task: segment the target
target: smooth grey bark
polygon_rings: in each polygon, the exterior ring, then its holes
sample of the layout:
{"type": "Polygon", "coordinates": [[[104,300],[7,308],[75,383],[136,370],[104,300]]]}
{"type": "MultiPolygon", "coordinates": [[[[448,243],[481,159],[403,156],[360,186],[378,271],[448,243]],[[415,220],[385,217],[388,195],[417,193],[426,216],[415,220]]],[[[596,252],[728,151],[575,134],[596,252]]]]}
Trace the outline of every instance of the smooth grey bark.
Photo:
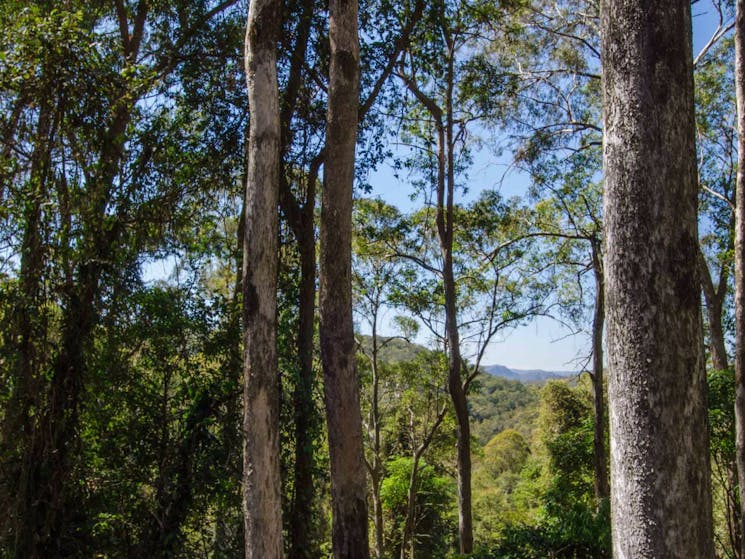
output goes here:
{"type": "MultiPolygon", "coordinates": [[[[738,146],[738,167],[736,179],[735,236],[735,303],[736,325],[735,356],[735,384],[736,388],[735,411],[736,433],[736,458],[740,496],[740,533],[745,535],[745,319],[745,146],[745,0],[737,0],[736,5],[735,40],[735,81],[737,112],[738,146]]],[[[745,537],[741,537],[740,555],[745,557],[745,537]]]]}
{"type": "Polygon", "coordinates": [[[690,3],[677,0],[602,0],[602,34],[605,192],[604,196],[607,347],[609,371],[613,556],[619,559],[714,558],[702,327],[698,278],[694,271],[697,257],[697,185],[693,91],[690,3]]]}
{"type": "Polygon", "coordinates": [[[279,430],[279,386],[276,335],[277,324],[276,311],[280,134],[279,103],[276,61],[277,40],[281,26],[282,3],[278,0],[252,0],[249,7],[245,47],[246,73],[251,117],[250,121],[246,193],[243,274],[244,336],[244,449],[243,502],[246,557],[250,559],[279,559],[282,555],[282,529],[279,430]]]}
{"type": "Polygon", "coordinates": [[[352,315],[351,262],[352,204],[359,97],[359,42],[357,24],[358,5],[356,0],[330,0],[329,7],[330,66],[327,123],[326,157],[320,231],[320,332],[321,354],[324,377],[324,394],[328,431],[331,474],[332,522],[332,546],[334,559],[369,559],[366,478],[363,449],[359,387],[355,359],[355,348],[352,315]]]}

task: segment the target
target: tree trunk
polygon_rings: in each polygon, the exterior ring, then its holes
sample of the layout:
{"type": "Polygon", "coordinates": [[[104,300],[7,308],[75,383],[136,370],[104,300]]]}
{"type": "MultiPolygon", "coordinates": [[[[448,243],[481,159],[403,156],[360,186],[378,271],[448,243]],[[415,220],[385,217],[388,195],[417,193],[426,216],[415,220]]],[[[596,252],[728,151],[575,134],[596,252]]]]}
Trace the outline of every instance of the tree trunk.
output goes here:
{"type": "Polygon", "coordinates": [[[605,309],[604,298],[604,284],[601,249],[599,240],[592,240],[592,259],[595,284],[595,299],[592,342],[593,364],[592,385],[593,391],[594,433],[593,439],[594,483],[595,494],[599,505],[610,497],[610,492],[607,467],[607,458],[605,440],[605,415],[604,382],[603,338],[605,309]]]}
{"type": "MultiPolygon", "coordinates": [[[[735,302],[736,324],[735,357],[735,371],[736,399],[735,403],[736,431],[736,456],[740,496],[740,533],[745,535],[745,49],[745,0],[736,0],[735,46],[736,53],[735,70],[735,82],[737,106],[738,154],[738,161],[736,185],[735,234],[735,302]]],[[[745,537],[742,537],[740,555],[745,558],[745,537]]]]}
{"type": "MultiPolygon", "coordinates": [[[[300,279],[298,309],[297,355],[298,361],[298,378],[293,395],[295,448],[293,478],[294,492],[289,513],[288,528],[290,540],[288,559],[310,559],[318,555],[313,539],[314,511],[314,439],[317,435],[318,416],[313,395],[315,376],[313,365],[314,350],[316,277],[315,219],[316,189],[318,166],[312,165],[302,206],[295,197],[288,177],[293,175],[292,163],[286,165],[280,178],[280,206],[298,244],[300,261],[300,279]]],[[[291,124],[296,111],[310,34],[314,5],[314,0],[303,0],[300,7],[299,20],[295,32],[295,40],[292,50],[287,82],[281,101],[282,160],[285,164],[294,136],[291,124]]]]}
{"type": "Polygon", "coordinates": [[[320,232],[321,249],[320,270],[320,334],[331,471],[332,523],[332,545],[334,559],[367,559],[369,555],[366,480],[363,451],[359,388],[355,360],[355,347],[352,316],[351,259],[352,202],[359,89],[359,43],[357,27],[357,0],[331,0],[329,4],[330,17],[329,32],[331,49],[327,122],[326,161],[320,232]]]}
{"type": "Polygon", "coordinates": [[[413,535],[414,525],[414,519],[416,500],[419,466],[421,454],[418,450],[414,453],[413,460],[412,469],[410,474],[409,485],[407,493],[407,505],[405,521],[402,531],[402,538],[400,552],[400,559],[406,559],[407,546],[411,559],[414,559],[414,539],[413,535]]]}
{"type": "Polygon", "coordinates": [[[614,557],[635,559],[691,557],[714,558],[712,523],[705,378],[699,284],[690,267],[697,257],[697,185],[692,67],[690,3],[677,0],[602,0],[602,47],[605,136],[604,140],[605,190],[605,258],[611,447],[612,526],[614,557]]]}
{"type": "Polygon", "coordinates": [[[294,492],[290,518],[290,559],[310,559],[316,555],[312,546],[313,504],[315,489],[313,481],[314,445],[314,435],[316,431],[316,411],[313,396],[314,374],[313,366],[316,264],[316,256],[313,214],[310,211],[310,219],[302,220],[306,225],[301,236],[296,237],[300,247],[300,269],[299,322],[297,344],[299,363],[299,376],[293,399],[294,405],[295,451],[294,480],[294,492]]]}
{"type": "Polygon", "coordinates": [[[449,356],[448,389],[453,403],[457,425],[457,450],[459,529],[459,552],[464,555],[472,553],[473,547],[471,493],[470,421],[468,416],[467,401],[461,378],[462,362],[459,346],[459,340],[457,328],[452,326],[457,319],[455,312],[455,286],[452,271],[452,255],[445,262],[445,272],[444,276],[446,307],[446,328],[448,332],[449,356]],[[450,297],[454,302],[447,304],[450,297]]]}
{"type": "Polygon", "coordinates": [[[718,289],[714,286],[710,272],[700,247],[698,253],[699,270],[706,309],[706,316],[709,327],[710,351],[712,366],[715,370],[725,370],[729,368],[728,358],[725,345],[725,339],[723,327],[723,308],[727,286],[727,268],[724,264],[721,269],[718,289]]]}
{"type": "Polygon", "coordinates": [[[282,555],[282,531],[279,432],[279,386],[276,338],[276,300],[278,257],[278,211],[280,136],[279,107],[276,62],[276,46],[281,26],[282,3],[277,0],[254,0],[250,3],[246,36],[246,71],[251,114],[249,138],[243,271],[244,337],[244,450],[243,501],[246,557],[250,559],[279,559],[282,555]]]}
{"type": "Polygon", "coordinates": [[[371,475],[373,509],[373,516],[375,535],[375,558],[382,559],[384,555],[385,546],[384,545],[384,525],[382,499],[381,492],[382,476],[380,472],[374,469],[371,475]]]}
{"type": "Polygon", "coordinates": [[[371,478],[374,515],[375,545],[375,554],[378,559],[382,559],[384,552],[384,525],[381,489],[383,474],[383,466],[381,452],[381,433],[379,401],[380,393],[380,374],[378,361],[377,318],[378,306],[374,309],[372,332],[372,391],[372,408],[371,412],[373,429],[373,460],[371,478]]]}
{"type": "Polygon", "coordinates": [[[448,49],[446,80],[447,84],[445,115],[446,119],[444,129],[438,130],[438,144],[440,152],[438,161],[437,224],[438,234],[443,262],[443,282],[445,305],[445,326],[449,358],[448,387],[455,411],[457,426],[458,510],[459,508],[459,552],[464,555],[472,553],[473,545],[470,434],[470,420],[468,414],[466,394],[461,376],[463,364],[460,349],[457,306],[457,295],[453,265],[454,203],[454,192],[455,184],[453,100],[454,78],[454,55],[452,37],[444,28],[448,49]]]}
{"type": "MultiPolygon", "coordinates": [[[[16,486],[16,494],[9,511],[10,529],[15,535],[16,556],[31,556],[34,544],[34,534],[41,534],[43,521],[37,511],[41,501],[36,493],[39,489],[30,470],[38,460],[33,449],[39,445],[37,439],[43,432],[36,420],[39,395],[43,392],[39,389],[41,364],[38,354],[38,341],[43,339],[37,314],[41,304],[42,283],[44,260],[42,236],[42,204],[46,196],[47,169],[49,164],[51,117],[51,107],[47,99],[43,99],[40,107],[35,142],[28,182],[28,199],[25,204],[19,283],[20,292],[15,311],[14,329],[18,333],[17,344],[18,365],[15,371],[15,386],[7,405],[2,445],[7,457],[11,455],[11,449],[18,451],[21,457],[19,471],[14,468],[2,473],[9,478],[20,478],[18,485],[9,479],[5,482],[11,487],[16,486]]],[[[10,335],[9,345],[16,341],[10,335]]]]}

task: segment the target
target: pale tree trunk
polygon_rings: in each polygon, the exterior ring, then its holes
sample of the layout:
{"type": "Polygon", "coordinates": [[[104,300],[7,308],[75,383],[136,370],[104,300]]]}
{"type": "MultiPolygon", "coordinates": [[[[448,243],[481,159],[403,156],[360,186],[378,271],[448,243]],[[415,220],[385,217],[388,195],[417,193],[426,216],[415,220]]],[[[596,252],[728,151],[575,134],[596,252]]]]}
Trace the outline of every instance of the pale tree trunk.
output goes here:
{"type": "MultiPolygon", "coordinates": [[[[740,496],[740,508],[741,534],[745,534],[745,194],[745,121],[745,39],[745,0],[736,0],[735,46],[736,53],[735,70],[735,81],[737,105],[738,151],[738,166],[736,182],[735,237],[735,301],[736,323],[735,368],[736,399],[735,404],[736,430],[736,456],[740,496]]],[[[740,554],[745,558],[745,537],[742,537],[740,554]]]]}
{"type": "Polygon", "coordinates": [[[331,50],[327,123],[326,158],[320,232],[321,253],[320,264],[320,335],[331,472],[332,520],[332,546],[334,559],[367,559],[369,555],[367,524],[366,476],[363,451],[359,388],[355,360],[355,347],[352,316],[351,255],[352,202],[359,89],[359,43],[357,27],[357,0],[331,0],[329,4],[330,19],[329,32],[331,50]]]}
{"type": "Polygon", "coordinates": [[[690,3],[677,0],[603,0],[601,5],[604,112],[605,220],[605,281],[611,441],[612,528],[614,557],[628,559],[695,557],[701,559],[714,558],[701,312],[698,280],[690,265],[697,259],[697,184],[693,93],[690,3]]]}
{"type": "Polygon", "coordinates": [[[244,322],[245,326],[244,383],[244,451],[243,500],[246,557],[250,559],[279,559],[282,555],[282,531],[279,432],[279,387],[276,339],[276,312],[280,131],[276,58],[276,47],[281,21],[282,3],[278,0],[251,0],[246,35],[246,71],[251,115],[250,122],[246,201],[243,272],[244,322]]]}

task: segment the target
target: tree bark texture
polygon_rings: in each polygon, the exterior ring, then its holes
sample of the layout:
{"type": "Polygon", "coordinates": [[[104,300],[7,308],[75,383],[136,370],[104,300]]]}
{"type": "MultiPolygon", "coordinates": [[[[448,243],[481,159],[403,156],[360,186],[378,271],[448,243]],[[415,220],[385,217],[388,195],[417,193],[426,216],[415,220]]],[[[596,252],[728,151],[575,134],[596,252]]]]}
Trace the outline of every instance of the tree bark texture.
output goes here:
{"type": "Polygon", "coordinates": [[[611,449],[612,526],[614,557],[620,559],[714,557],[701,311],[699,285],[694,271],[697,257],[697,185],[693,93],[690,4],[681,0],[602,0],[602,32],[605,192],[604,198],[607,347],[608,352],[611,449]]]}
{"type": "MultiPolygon", "coordinates": [[[[735,411],[736,433],[736,457],[740,496],[740,533],[745,535],[745,320],[745,107],[745,0],[736,0],[735,46],[735,81],[737,112],[738,146],[738,167],[736,179],[735,240],[735,302],[736,324],[735,357],[735,382],[736,390],[735,411]]],[[[740,555],[745,558],[745,537],[741,537],[740,555]]]]}
{"type": "Polygon", "coordinates": [[[329,28],[330,46],[329,94],[327,120],[326,158],[320,232],[321,251],[320,266],[320,335],[331,472],[332,524],[332,546],[334,559],[367,559],[369,555],[367,506],[359,389],[355,360],[355,347],[352,317],[351,260],[352,203],[359,90],[359,47],[356,0],[331,0],[329,4],[330,18],[329,28]]]}
{"type": "Polygon", "coordinates": [[[244,383],[244,453],[243,498],[246,556],[250,559],[279,559],[282,555],[282,530],[279,431],[279,386],[276,338],[276,311],[280,129],[276,52],[281,23],[282,3],[277,0],[251,0],[246,35],[246,71],[249,99],[250,114],[243,271],[244,322],[245,326],[244,383]]]}

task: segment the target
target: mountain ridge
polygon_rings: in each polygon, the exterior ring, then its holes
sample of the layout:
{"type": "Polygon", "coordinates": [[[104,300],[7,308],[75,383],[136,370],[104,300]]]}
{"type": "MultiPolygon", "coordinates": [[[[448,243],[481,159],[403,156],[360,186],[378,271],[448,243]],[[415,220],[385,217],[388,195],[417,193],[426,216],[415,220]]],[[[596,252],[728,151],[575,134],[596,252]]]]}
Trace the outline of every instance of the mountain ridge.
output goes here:
{"type": "Polygon", "coordinates": [[[577,375],[576,371],[551,371],[540,369],[517,369],[497,364],[492,365],[485,365],[481,366],[481,370],[489,375],[506,379],[527,383],[544,382],[550,380],[557,380],[564,379],[577,375]]]}

